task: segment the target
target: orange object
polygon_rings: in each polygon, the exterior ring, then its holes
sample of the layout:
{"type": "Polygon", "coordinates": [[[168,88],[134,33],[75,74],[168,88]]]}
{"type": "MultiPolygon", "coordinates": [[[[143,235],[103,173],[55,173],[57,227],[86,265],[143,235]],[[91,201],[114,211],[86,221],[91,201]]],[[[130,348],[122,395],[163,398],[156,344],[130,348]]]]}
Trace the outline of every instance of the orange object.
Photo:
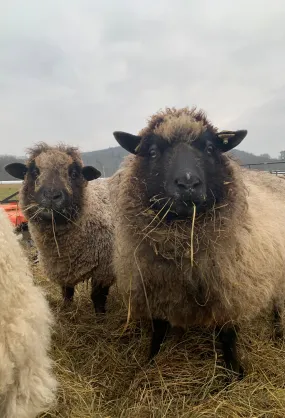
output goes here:
{"type": "Polygon", "coordinates": [[[27,224],[27,220],[23,214],[19,206],[19,202],[11,202],[7,203],[4,203],[0,204],[0,207],[5,210],[10,220],[14,226],[15,227],[21,227],[24,223],[24,225],[27,224]]]}

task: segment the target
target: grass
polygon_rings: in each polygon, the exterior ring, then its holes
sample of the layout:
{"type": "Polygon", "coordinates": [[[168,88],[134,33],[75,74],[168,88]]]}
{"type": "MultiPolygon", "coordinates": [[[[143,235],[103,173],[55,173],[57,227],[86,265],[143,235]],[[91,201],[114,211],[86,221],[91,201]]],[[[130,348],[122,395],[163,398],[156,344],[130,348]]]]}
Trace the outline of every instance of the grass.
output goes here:
{"type": "Polygon", "coordinates": [[[41,274],[37,264],[33,268],[36,283],[46,289],[48,299],[56,318],[56,328],[53,338],[52,355],[55,361],[55,371],[60,384],[57,404],[54,409],[40,417],[45,418],[178,418],[199,418],[205,417],[234,418],[238,417],[253,418],[280,418],[285,416],[285,346],[282,341],[275,343],[269,339],[269,323],[257,321],[250,329],[244,329],[239,339],[239,351],[247,376],[241,381],[234,381],[230,384],[226,384],[227,374],[223,367],[220,349],[211,331],[195,329],[184,335],[174,332],[167,338],[154,364],[150,365],[146,362],[150,340],[150,329],[144,324],[140,327],[131,322],[125,332],[121,334],[127,319],[127,311],[122,305],[115,289],[112,290],[108,303],[108,311],[105,318],[96,318],[89,296],[90,290],[85,283],[78,286],[73,305],[63,309],[60,291],[41,274]]]}
{"type": "MultiPolygon", "coordinates": [[[[18,191],[20,186],[21,185],[16,184],[14,185],[4,184],[0,184],[0,202],[7,197],[12,194],[18,191]]],[[[15,199],[18,199],[18,196],[15,196],[15,199]]]]}

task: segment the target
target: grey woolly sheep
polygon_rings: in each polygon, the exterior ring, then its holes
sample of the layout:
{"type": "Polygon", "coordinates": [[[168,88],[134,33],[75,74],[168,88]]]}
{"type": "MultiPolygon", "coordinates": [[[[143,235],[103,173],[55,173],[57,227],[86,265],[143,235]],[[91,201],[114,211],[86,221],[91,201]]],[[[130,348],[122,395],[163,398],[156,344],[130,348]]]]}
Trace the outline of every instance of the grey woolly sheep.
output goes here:
{"type": "Polygon", "coordinates": [[[284,181],[270,174],[242,169],[226,152],[240,144],[247,134],[245,130],[219,132],[208,120],[203,112],[187,108],[177,110],[168,108],[151,117],[146,128],[137,136],[122,132],[113,132],[119,144],[133,155],[127,156],[120,170],[120,184],[113,193],[116,210],[116,220],[114,266],[118,286],[134,318],[148,318],[152,320],[153,332],[150,358],[157,354],[169,324],[186,329],[191,326],[205,326],[215,328],[222,343],[226,367],[243,375],[236,353],[236,333],[239,325],[244,321],[249,321],[259,314],[263,308],[275,309],[276,325],[281,329],[281,316],[284,299],[285,269],[285,229],[284,214],[285,194],[284,181]]]}
{"type": "Polygon", "coordinates": [[[30,234],[39,252],[39,260],[48,278],[56,282],[61,286],[65,303],[73,300],[75,284],[92,278],[92,291],[91,296],[96,313],[104,313],[109,287],[115,282],[111,262],[114,226],[112,218],[107,179],[99,179],[95,181],[101,174],[97,169],[91,166],[83,166],[80,154],[76,148],[60,145],[52,147],[41,143],[29,150],[29,158],[26,164],[13,163],[5,167],[7,172],[15,177],[24,180],[20,192],[20,205],[28,221],[30,234]]]}
{"type": "Polygon", "coordinates": [[[50,346],[51,329],[53,318],[46,300],[41,290],[33,284],[33,279],[28,267],[28,263],[10,223],[6,213],[0,208],[0,247],[1,251],[0,266],[0,319],[1,323],[0,330],[0,414],[1,418],[33,418],[48,409],[54,401],[57,384],[52,371],[52,363],[48,354],[50,346]]]}

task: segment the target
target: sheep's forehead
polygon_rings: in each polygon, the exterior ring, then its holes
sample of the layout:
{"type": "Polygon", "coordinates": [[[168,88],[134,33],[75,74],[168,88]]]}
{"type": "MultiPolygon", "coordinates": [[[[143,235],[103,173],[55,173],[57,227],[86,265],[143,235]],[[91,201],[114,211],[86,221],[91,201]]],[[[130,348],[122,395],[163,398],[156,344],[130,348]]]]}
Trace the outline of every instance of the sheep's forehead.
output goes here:
{"type": "Polygon", "coordinates": [[[165,116],[163,121],[159,125],[155,127],[153,133],[161,137],[169,142],[177,141],[177,140],[185,142],[192,142],[195,140],[206,131],[207,127],[202,121],[198,121],[188,115],[183,114],[178,116],[169,115],[165,116]]]}
{"type": "Polygon", "coordinates": [[[61,172],[66,172],[67,168],[74,162],[73,158],[69,155],[63,152],[55,151],[52,150],[42,153],[35,158],[35,162],[39,169],[44,170],[51,170],[55,169],[61,172]]]}

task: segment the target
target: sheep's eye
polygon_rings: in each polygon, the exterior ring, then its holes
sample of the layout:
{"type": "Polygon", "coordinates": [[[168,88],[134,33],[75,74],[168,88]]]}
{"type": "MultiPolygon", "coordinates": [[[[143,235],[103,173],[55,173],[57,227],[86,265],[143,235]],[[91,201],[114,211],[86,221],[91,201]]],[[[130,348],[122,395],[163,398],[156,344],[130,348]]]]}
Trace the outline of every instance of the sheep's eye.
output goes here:
{"type": "Polygon", "coordinates": [[[77,174],[76,170],[72,170],[71,175],[70,176],[72,180],[73,178],[73,180],[77,178],[77,174]]]}
{"type": "Polygon", "coordinates": [[[214,149],[212,145],[209,145],[206,150],[207,154],[210,155],[212,154],[214,149]]]}
{"type": "Polygon", "coordinates": [[[150,148],[149,154],[150,158],[154,159],[155,157],[156,159],[157,154],[157,150],[153,148],[151,150],[150,148]]]}
{"type": "Polygon", "coordinates": [[[34,168],[32,171],[32,175],[34,179],[37,179],[39,175],[39,169],[38,168],[34,168]]]}

